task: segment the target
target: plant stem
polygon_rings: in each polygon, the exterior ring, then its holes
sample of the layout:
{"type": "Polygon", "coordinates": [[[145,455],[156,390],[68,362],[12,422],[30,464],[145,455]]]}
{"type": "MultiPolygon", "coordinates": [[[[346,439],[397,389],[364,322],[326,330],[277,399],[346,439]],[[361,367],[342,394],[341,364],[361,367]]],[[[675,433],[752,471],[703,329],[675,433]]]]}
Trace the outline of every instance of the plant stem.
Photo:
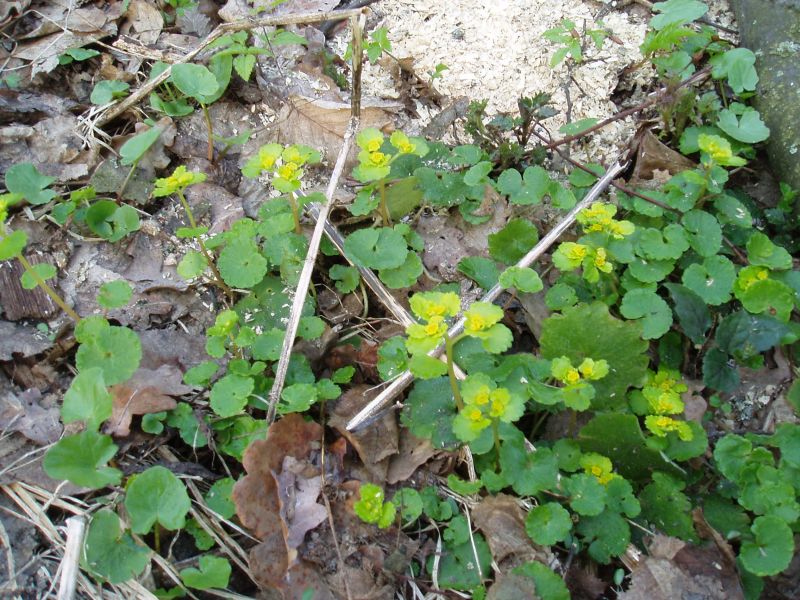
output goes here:
{"type": "MultiPolygon", "coordinates": [[[[36,283],[53,301],[59,307],[76,323],[81,321],[79,315],[70,307],[66,303],[52,288],[45,280],[41,278],[21,251],[16,257],[23,268],[31,277],[36,283]]],[[[4,223],[0,223],[0,234],[3,238],[9,235],[9,231],[4,223]]]]}
{"type": "Polygon", "coordinates": [[[386,203],[385,184],[385,180],[381,179],[378,184],[379,189],[380,201],[380,207],[381,217],[384,222],[384,226],[391,227],[392,223],[390,215],[386,203]]]}
{"type": "Polygon", "coordinates": [[[209,162],[213,163],[213,129],[211,120],[209,112],[207,107],[204,103],[200,103],[207,126],[208,133],[207,152],[207,158],[209,162]]]}
{"type": "Polygon", "coordinates": [[[129,181],[138,165],[138,160],[133,163],[126,177],[122,183],[117,193],[117,199],[120,200],[122,199],[122,195],[128,185],[129,181]]]}
{"type": "MultiPolygon", "coordinates": [[[[234,295],[232,289],[224,282],[216,265],[201,238],[197,236],[197,239],[200,250],[213,273],[216,285],[225,292],[231,301],[233,301],[234,295]]],[[[182,191],[178,190],[177,194],[186,214],[192,228],[195,229],[197,224],[194,218],[193,213],[182,191]]]]}
{"type": "Polygon", "coordinates": [[[499,466],[500,450],[500,439],[499,432],[498,421],[496,418],[492,420],[492,430],[494,442],[494,446],[497,454],[498,467],[499,466]]]}
{"type": "Polygon", "coordinates": [[[445,335],[445,344],[447,363],[448,372],[450,384],[457,408],[459,411],[463,409],[463,401],[460,392],[453,365],[454,365],[453,357],[454,341],[449,336],[445,335]]]}
{"type": "Polygon", "coordinates": [[[295,227],[295,233],[299,235],[303,233],[302,232],[300,223],[299,212],[296,196],[294,192],[290,192],[289,197],[291,209],[295,227]]]}
{"type": "Polygon", "coordinates": [[[22,253],[16,257],[25,270],[34,280],[39,287],[76,323],[81,321],[79,315],[70,307],[66,303],[44,279],[42,279],[22,253]]]}

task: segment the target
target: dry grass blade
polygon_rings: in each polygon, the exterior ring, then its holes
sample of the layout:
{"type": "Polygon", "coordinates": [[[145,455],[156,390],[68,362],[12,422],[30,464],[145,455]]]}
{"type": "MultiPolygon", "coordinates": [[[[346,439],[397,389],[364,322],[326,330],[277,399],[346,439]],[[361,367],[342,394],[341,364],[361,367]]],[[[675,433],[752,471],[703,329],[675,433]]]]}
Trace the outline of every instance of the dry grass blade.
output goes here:
{"type": "MultiPolygon", "coordinates": [[[[608,168],[606,172],[581,201],[552,229],[517,263],[517,267],[529,267],[556,242],[561,235],[573,224],[579,212],[586,208],[600,196],[611,183],[611,181],[628,165],[617,162],[608,168]]],[[[384,390],[364,407],[360,412],[353,417],[347,425],[347,429],[351,431],[358,428],[361,424],[371,419],[372,415],[381,410],[406,388],[413,381],[414,377],[409,371],[405,371],[384,390]]],[[[497,284],[480,299],[484,302],[494,302],[502,292],[504,288],[497,284]]],[[[463,332],[465,322],[462,316],[448,331],[447,335],[452,338],[463,332]]],[[[443,343],[428,354],[436,357],[441,356],[445,348],[443,343]]]]}
{"type": "Polygon", "coordinates": [[[82,514],[66,519],[66,545],[63,559],[60,566],[61,576],[59,582],[59,588],[57,600],[70,600],[74,597],[79,570],[79,561],[86,529],[86,519],[82,514]]]}
{"type": "MultiPolygon", "coordinates": [[[[266,419],[268,425],[274,422],[278,404],[288,370],[290,356],[302,311],[305,302],[324,230],[333,202],[333,197],[343,170],[359,124],[360,99],[356,100],[356,90],[360,90],[360,84],[355,80],[361,73],[360,63],[363,57],[362,52],[353,52],[353,94],[350,119],[326,192],[326,203],[321,209],[309,245],[297,286],[295,290],[280,357],[275,370],[274,382],[269,394],[269,403],[266,419]]],[[[360,48],[364,19],[354,16],[350,19],[353,36],[353,48],[360,48]]],[[[359,16],[364,17],[359,10],[359,16]]]]}

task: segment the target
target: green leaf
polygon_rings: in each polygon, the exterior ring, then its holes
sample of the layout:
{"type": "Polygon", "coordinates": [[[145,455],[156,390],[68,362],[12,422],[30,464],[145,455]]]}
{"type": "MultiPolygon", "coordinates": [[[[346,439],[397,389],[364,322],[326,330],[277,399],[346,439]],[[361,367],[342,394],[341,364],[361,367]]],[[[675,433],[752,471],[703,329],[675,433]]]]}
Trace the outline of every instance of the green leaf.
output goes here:
{"type": "Polygon", "coordinates": [[[254,389],[254,380],[250,377],[246,377],[234,374],[227,374],[216,382],[211,389],[210,396],[210,405],[213,411],[221,417],[228,417],[240,414],[243,410],[247,402],[250,395],[254,389]]]}
{"type": "Polygon", "coordinates": [[[627,480],[621,477],[614,477],[606,484],[607,500],[607,505],[610,510],[634,518],[641,512],[641,507],[639,502],[634,495],[632,486],[627,480]]]}
{"type": "Polygon", "coordinates": [[[139,229],[140,223],[138,212],[132,207],[126,204],[120,205],[110,200],[101,200],[94,203],[85,213],[85,220],[90,229],[99,236],[111,242],[118,241],[127,235],[139,229]]]}
{"type": "Polygon", "coordinates": [[[525,219],[511,219],[501,231],[488,235],[489,254],[496,260],[511,265],[516,263],[538,242],[539,236],[536,227],[529,221],[525,219]]]}
{"type": "Polygon", "coordinates": [[[760,516],[755,519],[751,528],[755,537],[755,541],[747,541],[742,544],[739,557],[745,568],[752,573],[759,576],[777,575],[789,566],[794,552],[794,544],[792,530],[783,520],[773,516],[760,516]]]}
{"type": "Polygon", "coordinates": [[[225,283],[233,287],[249,289],[260,283],[268,271],[268,261],[259,251],[258,246],[250,239],[236,238],[223,248],[217,261],[217,266],[225,283]]]}
{"type": "Polygon", "coordinates": [[[98,305],[108,309],[120,308],[127,305],[131,298],[133,290],[126,280],[116,280],[115,281],[107,282],[101,285],[97,298],[98,305]]]}
{"type": "Polygon", "coordinates": [[[210,97],[217,93],[219,86],[216,77],[204,66],[192,63],[181,63],[173,65],[171,73],[170,79],[175,86],[183,93],[200,101],[206,103],[206,97],[210,97]]]}
{"type": "Polygon", "coordinates": [[[416,489],[405,487],[396,492],[392,500],[392,504],[399,509],[402,521],[407,524],[415,521],[421,516],[423,508],[423,503],[420,494],[416,489]]]}
{"type": "Polygon", "coordinates": [[[103,105],[125,96],[130,87],[128,83],[121,81],[103,80],[95,84],[90,96],[90,101],[96,105],[103,105]]]}
{"type": "Polygon", "coordinates": [[[139,576],[149,563],[150,549],[136,542],[128,532],[122,529],[119,517],[111,509],[103,508],[94,514],[88,528],[81,557],[81,565],[102,580],[112,584],[119,584],[139,576]]]}
{"type": "Polygon", "coordinates": [[[385,341],[378,350],[378,361],[377,366],[380,377],[384,381],[390,381],[408,369],[408,361],[409,359],[405,344],[404,337],[396,336],[385,341]]]}
{"type": "MultiPolygon", "coordinates": [[[[37,263],[31,265],[31,269],[41,280],[45,281],[55,276],[57,272],[55,266],[45,263],[37,263]]],[[[25,270],[20,278],[21,284],[24,289],[34,289],[38,284],[31,271],[25,270]]]]}
{"type": "Polygon", "coordinates": [[[415,354],[409,359],[408,367],[414,376],[420,379],[430,379],[443,376],[447,373],[447,364],[433,357],[423,354],[415,354]]]}
{"type": "Polygon", "coordinates": [[[683,215],[682,224],[685,229],[689,234],[689,242],[691,246],[700,256],[707,257],[715,255],[720,249],[722,241],[722,230],[716,218],[707,212],[699,210],[691,210],[683,215]]]}
{"type": "Polygon", "coordinates": [[[330,278],[335,282],[335,286],[338,291],[343,294],[347,294],[354,291],[359,286],[360,276],[358,270],[354,267],[337,264],[332,266],[329,271],[330,278]]]}
{"type": "Polygon", "coordinates": [[[749,238],[746,245],[748,260],[751,265],[758,265],[767,267],[776,270],[787,270],[792,268],[792,258],[788,251],[781,246],[775,244],[764,234],[760,232],[754,232],[749,238]]]}
{"type": "Polygon", "coordinates": [[[385,285],[391,289],[399,289],[411,287],[416,283],[419,277],[423,272],[423,266],[422,261],[417,253],[412,251],[408,251],[404,262],[401,266],[391,269],[380,269],[378,273],[380,279],[385,285]]]}
{"type": "Polygon", "coordinates": [[[461,444],[452,431],[452,423],[456,413],[455,404],[448,377],[441,377],[436,379],[424,380],[415,382],[414,386],[405,403],[405,408],[401,414],[401,421],[415,436],[425,439],[429,439],[434,447],[440,449],[447,449],[456,447],[461,444]]]}
{"type": "Polygon", "coordinates": [[[638,237],[636,250],[638,255],[651,260],[676,260],[690,247],[684,228],[676,224],[669,224],[662,230],[654,228],[647,228],[637,231],[638,237]]]}
{"type": "Polygon", "coordinates": [[[674,311],[681,327],[688,338],[695,344],[703,344],[706,338],[706,334],[712,323],[710,312],[703,299],[683,285],[672,283],[666,283],[665,286],[669,291],[674,303],[674,311]]]}
{"type": "Polygon", "coordinates": [[[655,524],[657,528],[668,535],[691,541],[696,540],[691,514],[692,504],[687,496],[681,491],[685,484],[666,474],[657,471],[652,474],[653,481],[643,489],[639,496],[642,508],[642,516],[655,524]]]}
{"type": "Polygon", "coordinates": [[[467,257],[459,261],[457,269],[462,273],[477,283],[482,289],[487,290],[491,289],[498,281],[499,275],[499,270],[493,260],[483,257],[467,257]]]}
{"type": "Polygon", "coordinates": [[[154,466],[133,477],[127,486],[124,504],[131,521],[131,528],[134,533],[143,534],[149,533],[156,522],[168,530],[176,530],[184,527],[186,515],[191,507],[191,503],[183,483],[169,470],[161,466],[154,466]]]}
{"type": "Polygon", "coordinates": [[[5,185],[8,192],[22,195],[30,204],[37,205],[45,204],[51,200],[56,196],[56,191],[46,188],[56,180],[54,177],[44,176],[32,163],[20,163],[9,167],[5,176],[5,185]]]}
{"type": "Polygon", "coordinates": [[[635,289],[625,294],[620,307],[620,313],[628,319],[634,320],[641,319],[644,339],[657,339],[666,333],[672,324],[672,312],[666,302],[654,292],[646,289],[635,289]]]}
{"type": "MultiPolygon", "coordinates": [[[[492,559],[490,548],[480,533],[474,533],[472,539],[457,545],[446,544],[442,555],[439,561],[439,585],[443,588],[451,588],[457,590],[471,590],[482,584],[478,573],[489,573],[492,559]],[[476,565],[476,553],[478,558],[478,562],[476,565]]],[[[432,569],[434,556],[428,558],[428,572],[432,569]]]]}
{"type": "Polygon", "coordinates": [[[695,263],[688,266],[682,276],[682,284],[700,296],[708,305],[717,306],[729,301],[736,275],[735,267],[732,262],[724,256],[715,255],[704,259],[702,263],[695,263]]]}
{"type": "Polygon", "coordinates": [[[191,567],[180,571],[180,576],[183,583],[188,587],[201,590],[216,588],[225,589],[228,585],[232,569],[227,559],[210,555],[204,555],[199,558],[199,569],[191,567]]]}
{"type": "Polygon", "coordinates": [[[464,183],[469,186],[475,186],[482,185],[489,182],[488,174],[492,171],[493,165],[490,161],[483,161],[474,165],[467,170],[463,177],[464,183]]]}
{"type": "Polygon", "coordinates": [[[758,80],[758,76],[754,66],[756,59],[755,54],[747,48],[735,48],[714,57],[710,61],[712,68],[712,76],[716,79],[727,78],[728,83],[736,94],[740,94],[745,91],[755,91],[758,80]]]}
{"type": "Polygon", "coordinates": [[[573,524],[569,512],[556,502],[550,502],[534,507],[528,514],[525,521],[526,532],[535,543],[545,546],[550,546],[566,539],[570,532],[573,524]]]}
{"type": "Polygon", "coordinates": [[[408,251],[405,239],[396,229],[386,228],[374,229],[368,228],[355,231],[346,238],[344,248],[347,255],[357,266],[375,269],[393,269],[399,267],[405,263],[408,251]]]}
{"type": "Polygon", "coordinates": [[[729,224],[737,227],[746,228],[752,227],[753,219],[747,207],[738,199],[732,196],[725,194],[720,194],[714,198],[714,206],[717,211],[717,216],[723,224],[729,224]]]}
{"type": "Polygon", "coordinates": [[[525,576],[533,579],[535,584],[536,596],[542,600],[570,600],[570,595],[566,585],[561,577],[547,566],[540,562],[528,562],[512,570],[512,573],[525,576]]]}
{"type": "Polygon", "coordinates": [[[574,511],[583,516],[595,516],[600,514],[604,510],[606,499],[606,489],[594,476],[584,473],[578,473],[561,481],[565,491],[569,496],[569,502],[570,506],[574,511]]]}
{"type": "Polygon", "coordinates": [[[647,260],[637,257],[628,266],[628,270],[633,278],[643,283],[656,283],[662,280],[674,270],[674,262],[670,260],[647,260]]]}
{"type": "Polygon", "coordinates": [[[632,480],[647,479],[653,470],[669,471],[675,468],[660,453],[648,447],[637,417],[631,414],[606,413],[597,415],[579,431],[578,442],[583,452],[594,452],[609,458],[622,476],[632,480]]]}
{"type": "Polygon", "coordinates": [[[297,336],[306,340],[314,340],[319,338],[324,333],[326,325],[324,321],[320,318],[315,316],[305,316],[300,318],[298,325],[297,336]]]}
{"type": "Polygon", "coordinates": [[[160,127],[155,126],[130,138],[123,144],[119,151],[121,159],[120,164],[124,166],[130,166],[136,164],[161,135],[161,131],[160,127]]]}
{"type": "Polygon", "coordinates": [[[597,516],[585,517],[578,523],[577,532],[583,539],[585,543],[589,543],[589,554],[593,559],[602,564],[608,564],[612,557],[623,555],[630,542],[630,528],[627,522],[618,514],[612,511],[607,510],[597,516]]]}
{"type": "Polygon", "coordinates": [[[596,118],[585,118],[569,123],[567,123],[561,126],[558,131],[566,135],[576,135],[592,127],[600,121],[596,118]]]}
{"type": "Polygon", "coordinates": [[[499,458],[503,473],[517,494],[525,496],[539,494],[542,490],[553,489],[558,485],[558,464],[556,456],[548,448],[538,448],[536,452],[529,452],[525,446],[522,434],[516,429],[512,429],[512,433],[501,445],[499,458]]]}
{"type": "Polygon", "coordinates": [[[717,124],[718,127],[732,138],[745,143],[751,144],[763,141],[769,137],[770,131],[764,124],[758,112],[754,109],[746,110],[739,118],[731,109],[725,109],[719,112],[717,124]]]}
{"type": "MultiPolygon", "coordinates": [[[[80,329],[76,329],[76,338],[81,344],[76,355],[76,366],[80,372],[92,367],[99,367],[103,372],[104,380],[107,385],[114,385],[128,380],[138,368],[142,356],[141,345],[138,335],[130,329],[123,327],[109,325],[104,319],[93,333],[85,338],[81,337],[80,329]]],[[[81,325],[86,324],[87,319],[83,319],[81,325]]]]}
{"type": "Polygon", "coordinates": [[[656,30],[661,30],[671,25],[681,25],[693,22],[701,17],[708,11],[708,7],[704,3],[697,0],[666,0],[668,1],[655,3],[652,8],[653,11],[660,13],[652,18],[650,22],[651,27],[656,30]]]}
{"type": "Polygon", "coordinates": [[[741,310],[726,316],[720,323],[717,329],[716,338],[717,343],[722,350],[730,354],[746,358],[765,351],[780,343],[781,339],[789,330],[787,325],[776,319],[765,315],[753,315],[741,310]]]}
{"type": "Polygon", "coordinates": [[[713,348],[706,353],[703,359],[703,383],[710,388],[726,393],[733,392],[738,386],[740,380],[737,367],[734,360],[730,358],[728,354],[716,348],[713,348]]]}
{"type": "Polygon", "coordinates": [[[0,260],[6,260],[20,255],[24,249],[27,243],[27,234],[22,230],[16,230],[0,238],[0,260]]]}
{"type": "Polygon", "coordinates": [[[546,171],[538,165],[526,168],[523,175],[513,168],[503,171],[498,178],[497,187],[501,194],[507,195],[511,204],[528,205],[539,204],[549,190],[551,181],[546,171]]]}
{"type": "Polygon", "coordinates": [[[198,418],[188,403],[179,403],[177,407],[168,413],[166,422],[169,426],[177,428],[180,436],[184,443],[193,448],[197,448],[206,446],[208,442],[205,432],[205,427],[201,428],[198,418]]]}
{"type": "Polygon", "coordinates": [[[549,309],[555,311],[564,309],[575,305],[578,301],[578,297],[573,287],[564,283],[557,283],[546,292],[545,299],[545,303],[549,309]]]}
{"type": "Polygon", "coordinates": [[[186,253],[177,266],[177,273],[183,278],[189,280],[199,276],[204,272],[207,266],[207,262],[206,259],[201,252],[191,250],[186,253]]]}
{"type": "Polygon", "coordinates": [[[92,49],[87,49],[78,47],[80,48],[72,48],[67,50],[62,54],[58,58],[59,65],[64,65],[69,64],[74,61],[83,61],[96,56],[101,55],[99,51],[92,49]]]}
{"type": "Polygon", "coordinates": [[[296,412],[303,412],[309,409],[318,399],[318,391],[315,385],[305,383],[295,383],[284,388],[281,394],[281,398],[282,402],[279,406],[279,413],[286,414],[296,412]]]}
{"type": "Polygon", "coordinates": [[[535,293],[541,291],[544,286],[537,272],[530,268],[513,266],[506,269],[499,277],[499,283],[505,288],[516,288],[518,292],[527,293],[535,293]]]}
{"type": "Polygon", "coordinates": [[[47,451],[44,458],[43,467],[48,476],[56,480],[67,480],[78,486],[96,489],[111,485],[119,485],[122,473],[117,469],[106,466],[107,462],[116,454],[117,448],[110,436],[100,434],[94,431],[87,430],[80,433],[63,438],[47,451]]]}
{"type": "Polygon", "coordinates": [[[79,373],[73,380],[65,394],[61,410],[62,419],[65,424],[83,420],[88,430],[96,431],[104,421],[111,416],[113,407],[113,398],[106,388],[102,369],[93,367],[79,373]]]}
{"type": "Polygon", "coordinates": [[[236,481],[230,477],[226,477],[215,482],[210,488],[205,497],[205,502],[207,507],[225,519],[231,519],[236,513],[236,507],[232,500],[232,491],[236,481]]]}
{"type": "Polygon", "coordinates": [[[238,75],[245,81],[249,80],[256,62],[256,56],[252,54],[241,54],[233,58],[233,67],[238,75]]]}
{"type": "Polygon", "coordinates": [[[579,364],[586,358],[607,360],[610,370],[609,375],[592,383],[597,395],[592,403],[599,408],[611,408],[625,405],[625,394],[629,386],[637,386],[644,383],[649,360],[646,354],[648,343],[641,339],[641,329],[638,324],[617,319],[610,315],[607,306],[601,303],[581,304],[564,310],[562,315],[555,314],[544,320],[540,340],[542,356],[549,359],[566,356],[575,364],[579,364]]]}
{"type": "Polygon", "coordinates": [[[772,315],[784,322],[788,322],[792,311],[795,305],[795,292],[788,286],[778,281],[770,279],[756,281],[747,287],[744,291],[736,293],[737,297],[748,312],[772,315]]]}

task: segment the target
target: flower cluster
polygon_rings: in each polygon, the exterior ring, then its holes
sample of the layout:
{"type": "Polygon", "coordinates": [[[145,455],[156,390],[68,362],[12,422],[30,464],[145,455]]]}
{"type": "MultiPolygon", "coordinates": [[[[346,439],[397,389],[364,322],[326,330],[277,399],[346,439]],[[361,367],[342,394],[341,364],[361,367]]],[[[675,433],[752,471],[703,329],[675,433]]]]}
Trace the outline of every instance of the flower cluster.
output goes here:
{"type": "Polygon", "coordinates": [[[613,219],[618,209],[615,205],[599,202],[595,202],[589,207],[580,212],[577,216],[577,220],[583,227],[585,233],[598,232],[608,233],[615,239],[623,239],[624,236],[631,235],[634,231],[635,227],[630,221],[613,219]]]}
{"type": "Polygon", "coordinates": [[[610,273],[613,269],[613,263],[609,260],[607,250],[602,247],[593,248],[589,245],[571,242],[563,242],[552,256],[553,265],[562,271],[570,271],[583,266],[583,276],[589,283],[596,282],[599,278],[599,272],[610,273]]]}
{"type": "Polygon", "coordinates": [[[321,154],[308,146],[296,144],[285,147],[276,143],[271,143],[260,147],[256,155],[251,158],[241,170],[246,177],[256,178],[267,172],[272,175],[271,183],[274,188],[283,193],[289,193],[299,190],[301,186],[301,180],[304,174],[303,166],[307,164],[315,164],[320,162],[321,154]]]}
{"type": "Polygon", "coordinates": [[[661,369],[656,373],[649,373],[647,382],[642,390],[642,396],[647,403],[645,421],[645,426],[650,432],[659,437],[665,437],[667,433],[672,431],[676,432],[681,440],[686,441],[693,439],[693,434],[689,425],[684,421],[669,416],[682,414],[684,410],[684,403],[681,398],[681,394],[689,389],[682,381],[678,372],[666,369],[661,369]]]}
{"type": "Polygon", "coordinates": [[[595,394],[594,388],[589,382],[604,378],[609,372],[609,365],[604,359],[596,360],[586,357],[576,368],[567,356],[562,356],[551,360],[551,376],[563,385],[560,391],[560,398],[568,408],[581,411],[588,409],[595,394]]]}
{"type": "Polygon", "coordinates": [[[160,178],[156,180],[153,195],[155,197],[162,197],[181,192],[191,185],[204,182],[207,177],[203,172],[188,171],[184,165],[181,165],[176,168],[171,175],[165,178],[160,178]]]}
{"type": "Polygon", "coordinates": [[[524,401],[520,398],[511,394],[508,389],[500,387],[486,375],[481,372],[466,378],[461,384],[461,392],[463,400],[463,406],[453,421],[453,432],[463,441],[468,442],[477,438],[483,430],[494,422],[500,421],[509,423],[515,421],[521,417],[524,409],[524,401]]]}
{"type": "Polygon", "coordinates": [[[702,154],[702,162],[706,165],[716,164],[722,166],[741,166],[747,163],[745,159],[734,155],[730,142],[721,136],[702,133],[698,137],[698,146],[702,154]]]}
{"type": "Polygon", "coordinates": [[[613,472],[613,466],[610,459],[600,454],[590,452],[582,455],[580,459],[580,465],[586,473],[595,477],[601,484],[606,485],[613,479],[620,476],[613,472]]]}
{"type": "MultiPolygon", "coordinates": [[[[406,347],[411,354],[428,353],[444,340],[448,328],[446,319],[456,316],[462,307],[459,296],[452,292],[425,292],[416,294],[410,300],[411,311],[425,323],[410,324],[406,329],[407,336],[406,347]]],[[[465,324],[464,333],[453,340],[454,344],[463,337],[474,337],[480,339],[484,348],[489,352],[497,354],[507,350],[512,341],[512,333],[506,326],[499,323],[504,313],[500,307],[487,302],[475,302],[464,313],[465,324]]]]}
{"type": "Polygon", "coordinates": [[[384,134],[376,128],[367,128],[360,132],[356,138],[357,144],[361,150],[358,155],[359,164],[353,171],[353,175],[360,181],[366,183],[383,179],[389,175],[391,163],[399,156],[405,154],[415,154],[423,157],[428,151],[427,144],[420,138],[410,138],[400,131],[393,132],[389,138],[387,146],[384,134]]]}

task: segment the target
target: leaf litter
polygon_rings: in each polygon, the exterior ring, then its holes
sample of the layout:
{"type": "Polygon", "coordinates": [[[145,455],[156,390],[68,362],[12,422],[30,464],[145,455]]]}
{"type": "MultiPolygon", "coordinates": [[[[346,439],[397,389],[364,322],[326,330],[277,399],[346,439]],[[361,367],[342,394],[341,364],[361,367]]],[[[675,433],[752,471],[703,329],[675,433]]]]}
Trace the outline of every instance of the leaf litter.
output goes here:
{"type": "MultiPolygon", "coordinates": [[[[405,482],[437,454],[429,443],[398,427],[391,411],[364,432],[351,433],[344,427],[370,392],[365,384],[353,388],[333,405],[328,424],[343,437],[327,446],[320,426],[293,414],[283,418],[243,452],[246,475],[235,484],[233,498],[240,522],[261,541],[250,552],[250,566],[260,587],[282,590],[284,597],[298,597],[298,590],[314,590],[317,597],[383,598],[393,593],[399,575],[422,543],[396,529],[378,533],[357,519],[352,508],[360,481],[405,482]],[[330,564],[338,564],[338,573],[329,573],[330,564]],[[392,564],[399,552],[400,570],[392,564]],[[321,460],[326,450],[332,463],[321,460]]],[[[540,34],[564,18],[592,19],[598,2],[543,2],[532,11],[529,3],[513,2],[503,8],[462,0],[443,9],[436,3],[401,0],[376,4],[374,22],[389,26],[400,69],[367,66],[362,126],[422,130],[442,108],[442,98],[487,97],[492,112],[513,112],[518,96],[541,90],[556,90],[557,125],[587,117],[602,119],[617,110],[610,98],[618,85],[641,86],[643,81],[619,82],[617,75],[640,58],[637,53],[647,19],[636,11],[610,11],[604,21],[620,39],[574,73],[575,89],[567,93],[562,71],[549,69],[540,34]],[[428,72],[447,62],[446,76],[425,89],[428,72]]],[[[181,381],[183,373],[207,356],[197,337],[164,327],[186,320],[194,333],[208,323],[210,298],[179,281],[173,268],[182,243],[155,231],[174,233],[179,224],[161,207],[149,231],[145,226],[121,254],[113,246],[75,243],[67,255],[72,259],[60,287],[83,317],[99,310],[93,301],[100,284],[120,276],[136,284],[131,307],[109,314],[150,337],[151,354],[128,382],[113,387],[114,411],[104,430],[118,437],[130,436],[134,417],[170,410],[194,389],[181,381]]],[[[262,192],[247,203],[247,180],[233,191],[224,173],[266,140],[307,143],[334,158],[349,118],[349,103],[313,61],[291,71],[290,82],[280,82],[283,94],[275,95],[275,76],[268,82],[270,63],[259,76],[264,89],[237,89],[238,99],[259,97],[250,111],[235,103],[228,111],[221,102],[211,106],[211,117],[221,136],[236,135],[243,128],[258,130],[244,148],[232,145],[228,159],[214,166],[204,161],[204,123],[199,112],[173,126],[170,118],[158,123],[166,131],[138,167],[124,194],[146,211],[154,210],[148,190],[137,188],[136,177],[147,182],[172,162],[171,153],[193,162],[196,169],[214,173],[218,182],[191,187],[186,198],[214,234],[222,232],[265,199],[262,192]],[[249,118],[258,111],[266,122],[249,118]]],[[[181,35],[165,32],[162,14],[148,2],[134,0],[123,15],[120,3],[111,3],[105,12],[91,6],[68,11],[65,3],[54,3],[10,57],[10,64],[40,78],[49,75],[73,90],[85,88],[79,68],[64,76],[55,71],[60,54],[121,33],[157,51],[183,54],[207,34],[214,21],[194,7],[176,19],[181,35]]],[[[8,122],[18,124],[2,138],[12,162],[31,161],[62,184],[97,175],[97,146],[87,150],[70,98],[60,108],[43,94],[9,110],[8,122]],[[51,117],[22,126],[40,112],[51,117]]],[[[489,224],[471,229],[461,218],[422,214],[419,229],[425,243],[423,262],[436,280],[463,281],[456,268],[462,256],[488,256],[487,235],[502,228],[511,212],[493,210],[489,224]]],[[[485,499],[470,510],[475,527],[483,532],[495,559],[509,570],[527,562],[551,563],[553,557],[526,537],[522,508],[511,498],[502,495],[485,499]]],[[[699,566],[720,560],[719,554],[702,555],[693,547],[663,555],[658,537],[649,557],[634,572],[629,597],[673,597],[653,590],[651,580],[670,582],[672,593],[708,593],[726,579],[699,566]]],[[[60,433],[53,424],[53,408],[41,408],[35,388],[15,397],[0,413],[1,427],[38,444],[54,443],[60,433]]],[[[10,315],[4,303],[6,326],[14,327],[14,337],[3,339],[3,363],[45,353],[50,343],[19,332],[22,317],[51,318],[54,313],[10,315]]],[[[634,131],[633,119],[614,124],[595,137],[575,155],[606,161],[634,131]]],[[[654,164],[636,161],[643,182],[679,170],[680,158],[648,138],[647,154],[654,164]]],[[[508,574],[489,590],[490,598],[534,594],[530,579],[508,574]]],[[[132,77],[142,66],[141,56],[119,52],[102,54],[103,68],[132,77]],[[125,70],[108,67],[110,57],[116,58],[125,70]]],[[[337,365],[355,364],[365,381],[375,381],[375,355],[364,342],[354,356],[339,357],[337,365]]],[[[275,14],[335,8],[336,2],[297,0],[283,3],[275,14]]],[[[218,15],[227,22],[250,11],[246,2],[231,0],[218,15]]],[[[117,149],[137,131],[129,129],[108,140],[117,149]]],[[[97,191],[115,193],[127,170],[117,168],[116,181],[97,191]]],[[[349,309],[343,320],[352,320],[361,309],[349,309]]],[[[735,581],[731,564],[725,564],[725,575],[735,581]]],[[[319,35],[307,30],[307,37],[319,41],[319,35]]]]}

